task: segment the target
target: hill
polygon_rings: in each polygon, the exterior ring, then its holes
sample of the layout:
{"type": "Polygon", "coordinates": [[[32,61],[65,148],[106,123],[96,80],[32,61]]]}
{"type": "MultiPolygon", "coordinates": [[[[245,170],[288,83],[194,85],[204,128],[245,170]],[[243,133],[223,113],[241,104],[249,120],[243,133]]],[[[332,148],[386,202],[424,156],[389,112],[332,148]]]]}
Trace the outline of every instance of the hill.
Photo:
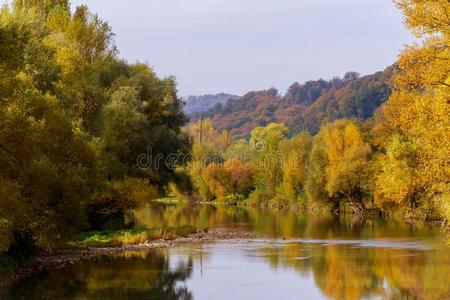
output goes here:
{"type": "Polygon", "coordinates": [[[184,111],[186,114],[190,114],[208,111],[208,110],[212,108],[218,104],[224,104],[228,99],[236,100],[240,96],[223,93],[213,95],[210,94],[198,96],[189,96],[182,99],[185,103],[184,107],[184,111]]]}
{"type": "MultiPolygon", "coordinates": [[[[389,83],[393,73],[393,67],[389,67],[383,71],[361,77],[356,72],[349,72],[342,78],[334,78],[328,81],[321,79],[300,84],[297,82],[291,85],[284,95],[280,95],[277,89],[273,88],[267,90],[250,92],[238,99],[230,99],[223,103],[218,103],[206,112],[201,113],[203,117],[210,118],[217,130],[228,130],[234,138],[246,138],[252,129],[259,126],[265,126],[271,122],[283,123],[287,125],[292,134],[305,130],[315,134],[323,124],[341,118],[354,118],[364,120],[370,118],[379,106],[386,101],[391,91],[389,83]]],[[[198,120],[200,113],[195,113],[190,116],[192,121],[198,120]]]]}

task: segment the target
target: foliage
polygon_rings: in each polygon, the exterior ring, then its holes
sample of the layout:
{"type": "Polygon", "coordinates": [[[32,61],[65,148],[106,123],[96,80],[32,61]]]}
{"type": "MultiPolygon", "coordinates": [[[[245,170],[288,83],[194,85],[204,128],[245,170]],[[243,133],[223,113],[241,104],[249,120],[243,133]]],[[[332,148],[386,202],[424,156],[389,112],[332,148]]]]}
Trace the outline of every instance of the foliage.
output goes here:
{"type": "Polygon", "coordinates": [[[196,122],[191,122],[187,128],[187,132],[198,144],[206,145],[218,151],[223,152],[232,142],[231,137],[227,130],[220,132],[216,131],[210,119],[203,119],[196,122]]]}
{"type": "Polygon", "coordinates": [[[228,195],[234,195],[238,194],[243,195],[248,195],[252,187],[252,179],[254,172],[252,166],[246,165],[236,158],[232,158],[222,163],[211,163],[202,173],[203,178],[208,185],[209,189],[216,198],[226,197],[228,195]]]}
{"type": "Polygon", "coordinates": [[[437,214],[449,220],[448,208],[450,185],[448,178],[450,178],[450,121],[449,88],[450,72],[449,55],[450,39],[449,20],[450,4],[446,1],[426,1],[400,0],[395,2],[404,12],[406,25],[423,42],[406,48],[399,58],[399,72],[395,78],[395,90],[378,115],[374,131],[378,145],[383,151],[379,156],[379,170],[376,180],[376,190],[377,202],[381,205],[395,205],[409,208],[408,212],[412,215],[417,208],[424,211],[423,218],[434,218],[437,214]]]}
{"type": "Polygon", "coordinates": [[[0,198],[0,253],[21,242],[15,237],[26,236],[40,248],[50,248],[65,241],[78,232],[93,225],[90,218],[93,206],[99,208],[98,214],[106,209],[124,214],[130,209],[155,197],[158,192],[164,192],[169,183],[177,180],[176,166],[183,164],[178,159],[172,160],[170,167],[163,162],[158,170],[152,161],[142,167],[137,165],[138,158],[152,150],[154,155],[166,157],[170,154],[181,155],[190,151],[190,140],[180,130],[187,120],[181,110],[182,104],[176,94],[176,81],[172,78],[159,79],[146,64],[129,64],[117,57],[117,52],[109,25],[82,5],[71,10],[68,0],[37,1],[33,0],[13,1],[10,8],[5,5],[0,9],[0,198]]]}
{"type": "Polygon", "coordinates": [[[307,132],[303,132],[289,140],[283,140],[280,146],[281,150],[281,156],[284,160],[283,175],[283,179],[278,194],[283,194],[293,202],[305,200],[305,182],[307,178],[307,174],[308,156],[310,152],[311,144],[311,137],[307,132]]]}
{"type": "Polygon", "coordinates": [[[338,209],[341,201],[346,200],[350,202],[354,210],[360,214],[365,212],[365,206],[363,200],[364,192],[369,191],[370,169],[370,159],[371,149],[369,144],[365,142],[362,134],[356,123],[346,120],[339,120],[322,128],[319,134],[314,138],[313,149],[311,154],[310,165],[311,179],[308,184],[308,193],[312,200],[319,201],[327,200],[334,204],[334,209],[338,209]]]}
{"type": "MultiPolygon", "coordinates": [[[[209,117],[217,131],[228,130],[233,138],[249,138],[251,131],[257,127],[264,127],[271,123],[283,123],[289,128],[291,136],[304,130],[308,131],[313,134],[317,133],[322,125],[340,118],[356,118],[365,120],[373,116],[376,109],[387,100],[391,90],[390,83],[394,68],[389,66],[385,71],[362,77],[354,72],[348,72],[343,79],[335,78],[328,81],[321,79],[314,81],[308,81],[303,84],[295,83],[290,86],[285,95],[281,96],[275,88],[263,91],[250,92],[238,99],[230,99],[225,104],[214,107],[201,115],[209,117]]],[[[201,114],[194,114],[193,119],[198,120],[201,114]]]]}
{"type": "Polygon", "coordinates": [[[288,130],[284,125],[273,123],[265,127],[257,127],[252,131],[249,143],[253,152],[253,161],[256,166],[255,185],[257,192],[262,193],[270,197],[275,196],[276,188],[280,185],[283,178],[283,159],[280,154],[280,145],[283,139],[287,136],[288,130]]]}
{"type": "Polygon", "coordinates": [[[450,55],[449,43],[450,37],[449,18],[450,10],[450,4],[445,0],[425,0],[421,1],[417,0],[396,0],[395,3],[404,13],[406,26],[415,36],[421,40],[421,43],[416,43],[407,47],[403,51],[399,58],[399,63],[400,73],[395,79],[396,86],[400,89],[405,89],[412,88],[416,89],[441,88],[445,90],[448,96],[450,85],[449,79],[450,69],[450,62],[448,58],[450,55]]]}
{"type": "Polygon", "coordinates": [[[153,200],[158,198],[158,192],[156,188],[149,185],[145,179],[133,178],[129,178],[125,177],[124,179],[107,182],[104,188],[94,196],[94,200],[91,204],[97,216],[97,222],[101,223],[102,220],[108,220],[110,216],[116,216],[130,210],[144,205],[153,200]]]}
{"type": "Polygon", "coordinates": [[[195,188],[198,195],[202,200],[209,201],[213,200],[213,195],[207,182],[202,175],[205,168],[207,168],[209,164],[214,163],[222,163],[222,156],[211,147],[202,144],[194,143],[192,150],[192,159],[187,165],[187,172],[192,179],[192,183],[195,188]]]}

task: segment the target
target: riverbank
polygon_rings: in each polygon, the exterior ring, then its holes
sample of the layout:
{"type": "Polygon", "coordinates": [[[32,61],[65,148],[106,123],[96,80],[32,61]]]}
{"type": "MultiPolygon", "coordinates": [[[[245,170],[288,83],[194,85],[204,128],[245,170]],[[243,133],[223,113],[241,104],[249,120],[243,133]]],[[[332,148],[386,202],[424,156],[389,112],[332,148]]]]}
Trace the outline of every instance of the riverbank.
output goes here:
{"type": "Polygon", "coordinates": [[[171,239],[159,238],[161,239],[149,240],[134,244],[127,244],[119,246],[107,247],[92,247],[57,250],[50,252],[42,253],[37,256],[30,262],[19,267],[9,276],[0,283],[0,289],[4,289],[13,285],[27,278],[43,271],[59,269],[85,261],[91,260],[104,255],[112,255],[129,251],[144,251],[152,249],[191,245],[208,244],[221,241],[238,242],[241,240],[254,238],[255,234],[236,230],[211,230],[207,232],[200,230],[183,237],[178,237],[171,239]]]}
{"type": "MultiPolygon", "coordinates": [[[[361,222],[354,223],[352,216],[297,213],[286,209],[239,209],[228,207],[169,205],[155,204],[135,212],[137,228],[184,228],[190,226],[201,229],[209,228],[210,232],[199,231],[186,238],[151,240],[151,245],[93,248],[81,254],[77,251],[67,251],[40,256],[48,269],[6,288],[4,299],[25,299],[30,300],[55,299],[158,299],[215,298],[226,299],[230,297],[229,290],[242,295],[252,294],[262,298],[272,298],[282,294],[283,298],[293,298],[298,295],[300,286],[306,290],[313,289],[330,298],[343,298],[344,293],[351,292],[357,299],[363,296],[391,298],[422,298],[426,294],[431,299],[448,299],[448,248],[445,244],[445,236],[438,227],[425,225],[413,226],[404,222],[388,218],[370,217],[361,222]],[[322,292],[336,285],[336,294],[322,292]],[[235,229],[255,234],[241,236],[235,229]],[[344,282],[336,281],[336,273],[341,278],[345,278],[344,282]],[[293,293],[286,295],[287,289],[293,293]],[[406,292],[395,293],[401,289],[406,292]]],[[[104,236],[113,237],[129,231],[120,231],[113,235],[111,231],[104,236]]],[[[86,233],[82,236],[95,236],[99,234],[86,233]]]]}
{"type": "Polygon", "coordinates": [[[282,203],[274,201],[270,201],[266,202],[262,201],[257,201],[249,202],[245,201],[234,203],[228,203],[216,201],[209,202],[201,201],[188,201],[190,202],[177,201],[172,199],[171,202],[164,202],[167,204],[185,203],[189,205],[199,206],[206,205],[211,205],[215,207],[225,207],[240,208],[244,209],[249,208],[253,208],[265,210],[287,210],[296,213],[306,213],[312,215],[326,215],[331,214],[341,216],[352,216],[357,221],[372,217],[378,217],[405,222],[409,224],[416,225],[424,224],[436,226],[441,226],[445,232],[450,232],[450,224],[446,223],[446,221],[437,215],[430,215],[421,210],[411,210],[407,208],[394,212],[386,212],[373,205],[367,207],[364,214],[359,214],[354,211],[348,203],[342,203],[339,210],[333,210],[331,204],[321,205],[308,205],[296,203],[282,203]]]}

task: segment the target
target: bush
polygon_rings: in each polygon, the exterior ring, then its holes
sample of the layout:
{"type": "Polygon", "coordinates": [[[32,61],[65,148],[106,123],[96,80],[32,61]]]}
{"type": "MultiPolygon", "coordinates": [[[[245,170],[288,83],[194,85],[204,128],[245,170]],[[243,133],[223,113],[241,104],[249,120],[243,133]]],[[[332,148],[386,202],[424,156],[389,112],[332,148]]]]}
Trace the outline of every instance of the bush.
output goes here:
{"type": "Polygon", "coordinates": [[[245,196],[241,194],[236,193],[234,194],[230,194],[225,196],[225,197],[218,199],[221,202],[228,205],[235,205],[239,203],[244,201],[246,197],[245,196]]]}
{"type": "Polygon", "coordinates": [[[225,161],[223,164],[215,163],[210,164],[202,173],[202,177],[207,183],[210,190],[216,198],[228,197],[228,195],[238,195],[236,194],[244,195],[249,193],[252,187],[253,183],[252,179],[255,173],[253,168],[243,163],[238,158],[233,158],[225,161]]]}
{"type": "Polygon", "coordinates": [[[126,212],[150,202],[152,200],[157,199],[159,194],[156,188],[148,184],[148,180],[136,178],[123,178],[125,179],[108,182],[103,190],[97,194],[95,196],[90,206],[89,213],[89,221],[93,229],[117,229],[125,227],[125,223],[126,212]]]}

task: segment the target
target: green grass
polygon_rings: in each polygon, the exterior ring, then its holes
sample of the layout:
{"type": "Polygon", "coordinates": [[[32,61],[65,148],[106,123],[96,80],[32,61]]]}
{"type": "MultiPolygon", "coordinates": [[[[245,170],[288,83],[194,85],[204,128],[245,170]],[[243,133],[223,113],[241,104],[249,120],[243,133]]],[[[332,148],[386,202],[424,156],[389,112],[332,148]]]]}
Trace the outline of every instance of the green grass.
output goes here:
{"type": "Polygon", "coordinates": [[[153,200],[153,202],[163,203],[166,204],[175,204],[180,202],[180,200],[176,198],[170,197],[166,197],[168,198],[164,198],[153,200]]]}
{"type": "Polygon", "coordinates": [[[155,228],[150,229],[144,228],[137,228],[115,231],[101,231],[87,232],[79,234],[73,242],[68,244],[72,247],[78,248],[97,247],[116,247],[126,245],[140,244],[149,241],[159,239],[168,239],[166,240],[174,239],[178,237],[185,237],[192,233],[196,232],[195,228],[191,226],[183,226],[179,227],[155,228]]]}

